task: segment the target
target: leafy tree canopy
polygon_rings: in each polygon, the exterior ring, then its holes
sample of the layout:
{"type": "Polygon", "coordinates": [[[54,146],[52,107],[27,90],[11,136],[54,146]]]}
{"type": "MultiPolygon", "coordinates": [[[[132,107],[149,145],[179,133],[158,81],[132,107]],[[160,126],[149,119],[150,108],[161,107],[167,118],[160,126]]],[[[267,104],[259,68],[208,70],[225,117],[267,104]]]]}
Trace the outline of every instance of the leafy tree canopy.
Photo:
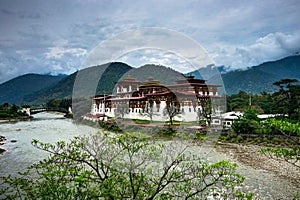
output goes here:
{"type": "Polygon", "coordinates": [[[232,164],[227,161],[222,161],[210,164],[201,160],[199,156],[193,153],[194,149],[183,142],[159,142],[148,139],[141,135],[125,134],[114,135],[107,133],[75,138],[70,143],[60,142],[54,145],[40,142],[36,140],[32,142],[34,146],[50,153],[49,157],[38,163],[32,165],[25,173],[21,173],[18,177],[2,177],[3,188],[0,192],[0,196],[10,199],[18,198],[33,199],[40,199],[46,197],[50,199],[161,199],[204,199],[213,194],[226,199],[232,199],[238,197],[246,197],[250,199],[253,195],[240,192],[236,187],[242,183],[244,178],[235,172],[237,164],[232,164]]]}

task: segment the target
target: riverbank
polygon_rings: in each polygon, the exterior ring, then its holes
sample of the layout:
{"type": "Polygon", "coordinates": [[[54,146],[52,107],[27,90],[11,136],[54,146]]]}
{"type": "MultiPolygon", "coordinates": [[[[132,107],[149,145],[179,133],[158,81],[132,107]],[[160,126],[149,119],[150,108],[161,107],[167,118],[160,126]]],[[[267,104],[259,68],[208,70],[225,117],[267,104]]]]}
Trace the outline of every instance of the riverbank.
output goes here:
{"type": "MultiPolygon", "coordinates": [[[[255,199],[286,199],[291,200],[297,192],[300,194],[299,170],[287,163],[270,159],[265,156],[258,153],[258,150],[263,147],[263,141],[260,146],[256,144],[244,143],[239,144],[230,142],[220,141],[207,150],[211,152],[207,157],[209,161],[216,162],[222,160],[229,160],[238,164],[237,172],[245,177],[244,190],[255,194],[255,199]]],[[[61,113],[40,113],[35,115],[34,120],[15,123],[9,123],[1,124],[0,129],[1,134],[6,138],[5,147],[6,152],[0,155],[0,175],[16,174],[20,171],[24,171],[31,164],[38,161],[47,155],[30,145],[33,138],[37,139],[43,142],[55,143],[56,141],[63,140],[67,141],[71,139],[75,136],[96,134],[100,129],[98,123],[82,125],[81,123],[74,123],[74,121],[69,119],[65,119],[61,113]],[[13,140],[19,141],[15,143],[9,142],[13,140]]],[[[205,140],[192,140],[199,141],[199,145],[205,147],[205,140]]]]}
{"type": "Polygon", "coordinates": [[[228,143],[218,143],[215,148],[215,151],[221,153],[219,154],[225,155],[224,159],[227,159],[237,163],[238,165],[238,173],[246,177],[245,184],[247,188],[245,189],[254,193],[257,199],[300,199],[300,168],[293,165],[282,160],[276,160],[266,156],[266,155],[258,153],[259,149],[263,147],[256,145],[251,145],[228,143]]]}
{"type": "Polygon", "coordinates": [[[14,122],[23,121],[27,121],[33,118],[32,116],[22,116],[20,117],[21,116],[13,118],[5,119],[0,119],[0,124],[3,123],[14,122]]]}

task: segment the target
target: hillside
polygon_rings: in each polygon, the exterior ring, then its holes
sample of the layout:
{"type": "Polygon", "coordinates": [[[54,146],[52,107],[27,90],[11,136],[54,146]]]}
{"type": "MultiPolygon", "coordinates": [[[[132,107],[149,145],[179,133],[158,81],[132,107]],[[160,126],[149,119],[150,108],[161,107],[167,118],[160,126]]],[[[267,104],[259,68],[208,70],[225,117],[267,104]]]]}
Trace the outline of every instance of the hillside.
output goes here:
{"type": "MultiPolygon", "coordinates": [[[[300,80],[300,55],[296,56],[291,56],[275,61],[263,63],[257,66],[251,67],[244,70],[240,70],[230,71],[226,73],[222,72],[221,73],[227,95],[237,93],[241,90],[255,94],[263,91],[270,92],[274,92],[277,88],[272,84],[275,82],[285,78],[296,79],[300,80]]],[[[198,78],[202,78],[202,77],[211,66],[207,67],[198,70],[191,72],[189,72],[198,78]]],[[[211,74],[212,77],[215,74],[211,74]]],[[[209,78],[204,77],[208,80],[209,78]]]]}
{"type": "Polygon", "coordinates": [[[25,102],[29,104],[42,104],[52,99],[56,99],[71,98],[73,94],[73,87],[77,91],[74,91],[77,96],[86,97],[92,96],[96,94],[108,93],[112,93],[115,84],[125,73],[132,68],[126,64],[117,62],[113,63],[95,66],[84,69],[74,73],[66,77],[53,86],[45,88],[39,91],[30,94],[24,97],[25,102]],[[100,77],[101,73],[103,75],[100,77]]]}
{"type": "MultiPolygon", "coordinates": [[[[177,80],[183,78],[182,74],[170,68],[158,65],[149,64],[138,68],[133,68],[128,65],[123,63],[115,62],[83,69],[68,76],[57,76],[30,74],[24,75],[11,80],[0,85],[0,103],[6,102],[20,104],[41,105],[52,99],[57,99],[70,98],[74,95],[79,98],[93,96],[99,94],[107,94],[112,93],[116,83],[129,74],[141,82],[145,81],[150,77],[160,81],[163,84],[172,84],[177,80]]],[[[223,67],[208,66],[192,72],[188,73],[193,75],[197,78],[203,78],[209,82],[211,81],[218,80],[217,76],[221,74],[225,87],[227,94],[237,93],[241,90],[253,93],[259,93],[263,91],[269,92],[273,92],[275,88],[272,83],[285,78],[300,79],[300,56],[290,56],[276,61],[268,62],[243,70],[230,71],[225,73],[223,67]],[[216,70],[221,70],[221,73],[216,70]]]]}
{"type": "Polygon", "coordinates": [[[161,65],[148,64],[138,68],[134,68],[127,73],[126,75],[129,74],[137,80],[142,82],[146,81],[149,77],[151,77],[156,80],[157,80],[161,81],[159,82],[166,85],[169,84],[175,83],[175,81],[176,81],[183,78],[184,76],[180,73],[172,69],[161,65]]]}
{"type": "Polygon", "coordinates": [[[29,94],[40,90],[43,88],[48,87],[58,82],[66,76],[61,75],[59,76],[46,75],[34,74],[26,74],[21,76],[20,76],[10,80],[4,83],[0,84],[0,104],[7,102],[11,104],[16,104],[18,105],[23,104],[24,100],[24,96],[28,95],[29,94]]]}
{"type": "Polygon", "coordinates": [[[244,71],[233,71],[222,75],[226,90],[227,94],[231,94],[236,93],[240,90],[253,93],[259,93],[263,91],[270,92],[274,92],[277,88],[273,84],[273,83],[282,79],[290,78],[291,79],[296,79],[300,80],[300,56],[290,56],[276,61],[268,62],[255,66],[244,71]]]}

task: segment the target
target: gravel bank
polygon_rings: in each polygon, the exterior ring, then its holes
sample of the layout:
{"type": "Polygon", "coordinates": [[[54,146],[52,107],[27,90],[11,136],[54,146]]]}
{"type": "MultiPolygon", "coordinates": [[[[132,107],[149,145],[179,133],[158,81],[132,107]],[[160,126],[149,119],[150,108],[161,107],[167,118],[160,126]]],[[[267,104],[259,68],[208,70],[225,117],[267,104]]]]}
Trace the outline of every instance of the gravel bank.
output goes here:
{"type": "Polygon", "coordinates": [[[283,161],[271,159],[264,155],[258,153],[258,150],[263,147],[255,145],[243,145],[228,143],[219,143],[213,151],[221,153],[224,156],[223,159],[228,159],[237,163],[239,166],[237,171],[241,174],[246,177],[245,184],[245,190],[255,193],[255,199],[295,199],[294,197],[297,192],[300,196],[300,168],[293,166],[293,165],[283,161]]]}

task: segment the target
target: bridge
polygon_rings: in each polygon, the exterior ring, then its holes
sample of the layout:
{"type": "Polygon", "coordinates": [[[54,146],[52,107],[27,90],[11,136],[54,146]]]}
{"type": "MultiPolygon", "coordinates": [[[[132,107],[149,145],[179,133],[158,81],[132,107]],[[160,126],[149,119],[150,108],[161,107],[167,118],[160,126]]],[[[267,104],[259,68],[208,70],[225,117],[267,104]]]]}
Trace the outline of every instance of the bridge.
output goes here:
{"type": "Polygon", "coordinates": [[[48,109],[46,108],[38,108],[34,109],[30,109],[30,115],[32,115],[42,112],[48,111],[48,109]]]}
{"type": "Polygon", "coordinates": [[[22,112],[24,112],[28,114],[29,116],[42,112],[59,112],[67,114],[72,112],[70,107],[69,110],[68,110],[61,108],[35,108],[31,109],[30,106],[23,106],[22,108],[22,112]]]}

